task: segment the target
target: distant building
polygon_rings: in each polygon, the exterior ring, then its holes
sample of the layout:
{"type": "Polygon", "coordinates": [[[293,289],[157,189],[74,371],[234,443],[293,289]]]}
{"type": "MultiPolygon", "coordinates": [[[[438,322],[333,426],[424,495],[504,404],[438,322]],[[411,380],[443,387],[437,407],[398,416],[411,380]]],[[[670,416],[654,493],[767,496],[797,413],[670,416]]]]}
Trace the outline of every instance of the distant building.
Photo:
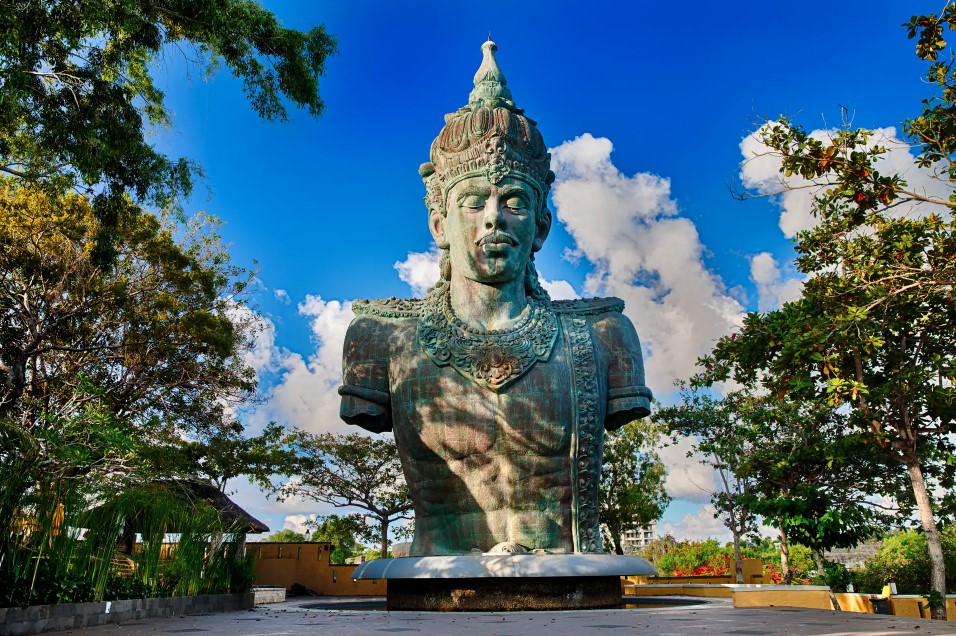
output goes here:
{"type": "Polygon", "coordinates": [[[840,563],[844,565],[848,568],[861,567],[865,561],[874,556],[882,546],[882,541],[878,540],[870,540],[853,548],[845,549],[836,549],[824,552],[824,557],[828,562],[840,563]]]}
{"type": "Polygon", "coordinates": [[[625,531],[622,537],[622,548],[625,554],[628,554],[639,551],[651,543],[657,536],[657,521],[654,521],[646,526],[630,529],[625,531]]]}

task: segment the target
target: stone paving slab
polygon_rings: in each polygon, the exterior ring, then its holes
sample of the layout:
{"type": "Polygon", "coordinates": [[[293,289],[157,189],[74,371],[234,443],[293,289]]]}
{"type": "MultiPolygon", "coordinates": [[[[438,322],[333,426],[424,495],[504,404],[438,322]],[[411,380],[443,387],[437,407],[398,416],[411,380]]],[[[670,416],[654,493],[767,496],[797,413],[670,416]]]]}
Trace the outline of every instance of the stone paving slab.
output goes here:
{"type": "Polygon", "coordinates": [[[925,636],[956,635],[956,624],[909,618],[794,608],[734,608],[728,599],[709,599],[701,605],[668,608],[490,613],[441,613],[366,611],[347,608],[368,598],[304,599],[300,598],[241,612],[142,620],[123,624],[59,632],[73,636],[153,636],[186,634],[200,636],[385,636],[389,634],[457,636],[578,636],[585,634],[668,636],[724,635],[735,636],[765,636],[786,635],[813,636],[850,634],[862,636],[887,636],[905,634],[925,636]],[[303,607],[318,601],[334,609],[310,609],[303,607]]]}

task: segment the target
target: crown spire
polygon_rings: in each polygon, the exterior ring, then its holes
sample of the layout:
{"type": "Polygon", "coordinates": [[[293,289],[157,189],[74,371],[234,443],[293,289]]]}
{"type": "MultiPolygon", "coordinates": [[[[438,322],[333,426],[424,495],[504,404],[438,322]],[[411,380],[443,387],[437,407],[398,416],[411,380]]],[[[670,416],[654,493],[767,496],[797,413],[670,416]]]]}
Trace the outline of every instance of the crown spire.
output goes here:
{"type": "Polygon", "coordinates": [[[474,88],[470,93],[468,106],[472,108],[478,108],[482,106],[493,108],[502,106],[512,110],[517,110],[510,91],[507,87],[507,82],[495,58],[495,53],[499,47],[491,40],[489,33],[489,39],[482,44],[483,60],[474,78],[474,88]]]}

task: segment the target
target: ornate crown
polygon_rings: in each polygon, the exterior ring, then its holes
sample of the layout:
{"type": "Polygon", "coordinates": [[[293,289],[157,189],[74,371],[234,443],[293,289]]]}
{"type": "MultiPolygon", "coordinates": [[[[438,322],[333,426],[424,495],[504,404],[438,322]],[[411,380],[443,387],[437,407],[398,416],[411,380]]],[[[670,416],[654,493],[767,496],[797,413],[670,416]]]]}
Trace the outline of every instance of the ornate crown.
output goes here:
{"type": "Polygon", "coordinates": [[[550,169],[550,156],[534,121],[524,115],[523,110],[515,106],[504,76],[493,56],[498,47],[490,39],[482,45],[483,60],[474,78],[474,88],[465,107],[445,116],[445,125],[431,146],[429,162],[422,164],[419,171],[427,188],[426,204],[444,211],[447,193],[455,183],[465,178],[482,175],[495,185],[508,175],[529,182],[539,193],[538,208],[543,207],[555,175],[550,169]]]}

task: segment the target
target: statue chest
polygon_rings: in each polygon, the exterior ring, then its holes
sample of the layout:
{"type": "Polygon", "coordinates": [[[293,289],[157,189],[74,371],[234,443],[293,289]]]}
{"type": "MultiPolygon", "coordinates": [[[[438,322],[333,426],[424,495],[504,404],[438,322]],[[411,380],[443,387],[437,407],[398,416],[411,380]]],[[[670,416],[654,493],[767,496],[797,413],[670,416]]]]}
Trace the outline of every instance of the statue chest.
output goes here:
{"type": "Polygon", "coordinates": [[[450,366],[438,367],[421,349],[416,342],[410,342],[406,351],[393,351],[390,367],[390,386],[393,428],[399,447],[410,459],[424,461],[475,459],[487,454],[527,461],[536,458],[569,458],[574,416],[571,369],[563,346],[555,346],[550,359],[536,364],[515,382],[499,392],[480,386],[450,366]]]}

